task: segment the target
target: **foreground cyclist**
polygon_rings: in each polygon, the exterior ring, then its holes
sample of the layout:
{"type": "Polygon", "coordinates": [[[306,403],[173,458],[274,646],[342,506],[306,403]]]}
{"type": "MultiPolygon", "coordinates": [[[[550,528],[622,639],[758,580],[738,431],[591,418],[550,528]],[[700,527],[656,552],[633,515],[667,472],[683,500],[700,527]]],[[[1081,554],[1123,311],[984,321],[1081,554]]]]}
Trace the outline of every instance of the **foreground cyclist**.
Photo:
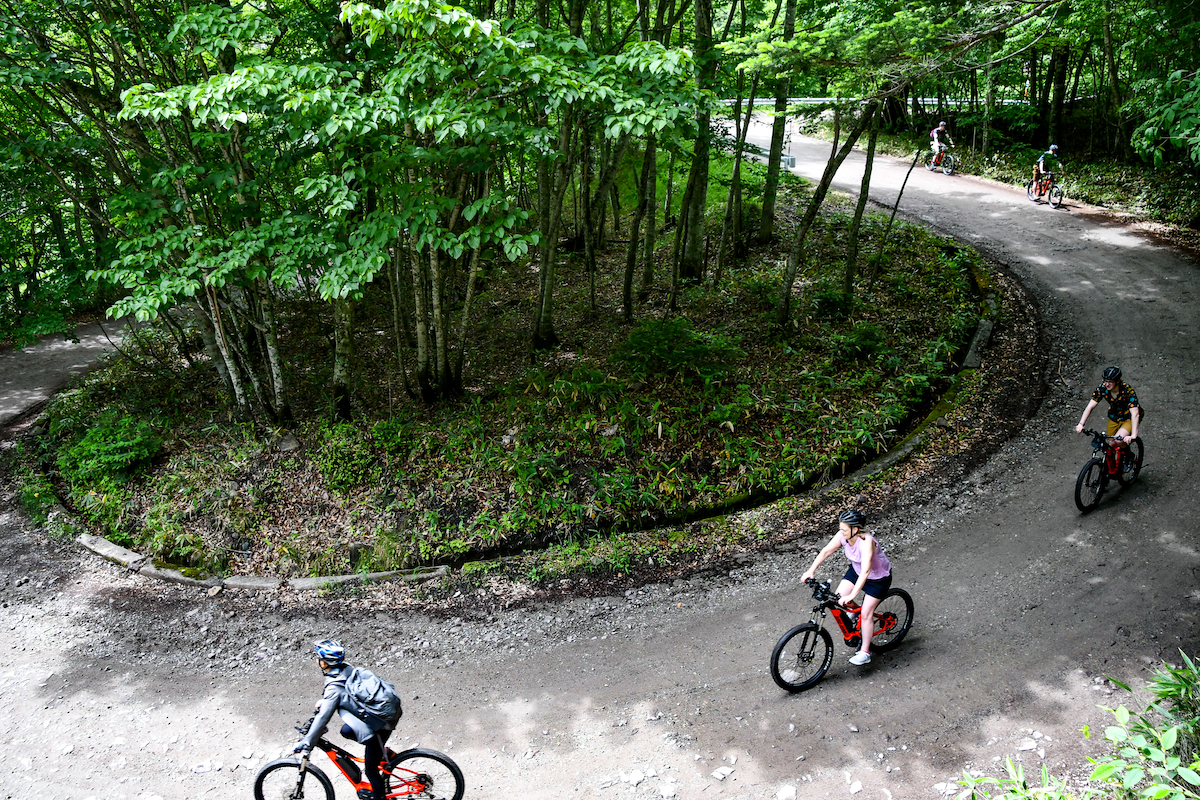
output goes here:
{"type": "MultiPolygon", "coordinates": [[[[1041,155],[1035,164],[1033,170],[1033,178],[1036,186],[1043,174],[1053,170],[1047,170],[1045,162],[1047,158],[1053,158],[1059,170],[1059,174],[1065,174],[1058,153],[1059,148],[1057,144],[1051,144],[1047,150],[1041,155]]],[[[1039,192],[1036,197],[1040,198],[1043,194],[1039,192]]]]}
{"type": "Polygon", "coordinates": [[[344,737],[365,744],[364,761],[365,773],[372,787],[373,798],[364,797],[364,789],[358,800],[383,800],[385,796],[384,782],[378,768],[384,757],[385,745],[399,718],[398,714],[391,720],[379,720],[361,711],[355,700],[347,690],[347,680],[355,669],[345,662],[345,650],[337,641],[323,640],[315,643],[314,650],[320,668],[325,677],[324,693],[316,715],[305,737],[294,746],[294,753],[312,749],[336,711],[344,722],[339,733],[344,737]],[[354,715],[357,709],[362,716],[354,715]]]}
{"type": "Polygon", "coordinates": [[[813,580],[816,569],[840,547],[851,563],[836,591],[840,597],[839,604],[845,607],[860,591],[865,593],[860,614],[861,626],[861,647],[849,660],[852,665],[861,666],[871,662],[870,644],[874,631],[874,611],[891,587],[892,579],[890,562],[872,535],[860,530],[865,523],[865,516],[857,510],[848,510],[839,515],[839,531],[818,554],[812,564],[802,577],[802,581],[813,580]]]}
{"type": "Polygon", "coordinates": [[[1140,419],[1144,412],[1140,407],[1134,388],[1123,381],[1122,372],[1119,366],[1110,366],[1103,371],[1101,383],[1094,392],[1076,428],[1077,432],[1082,433],[1090,414],[1100,402],[1107,401],[1109,405],[1107,435],[1122,443],[1122,449],[1127,452],[1125,444],[1138,437],[1140,419]]]}
{"type": "Polygon", "coordinates": [[[930,135],[930,146],[935,158],[947,148],[947,143],[952,147],[953,141],[950,135],[945,121],[940,121],[937,127],[931,130],[930,135]]]}

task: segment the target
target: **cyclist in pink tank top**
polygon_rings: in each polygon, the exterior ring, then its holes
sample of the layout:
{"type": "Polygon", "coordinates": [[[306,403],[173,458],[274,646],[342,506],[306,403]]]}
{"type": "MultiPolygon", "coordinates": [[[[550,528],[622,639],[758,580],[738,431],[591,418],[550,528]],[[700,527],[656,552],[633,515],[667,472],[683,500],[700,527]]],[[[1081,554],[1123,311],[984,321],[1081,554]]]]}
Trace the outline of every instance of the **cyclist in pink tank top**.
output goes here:
{"type": "Polygon", "coordinates": [[[858,510],[848,510],[839,515],[839,530],[817,555],[812,564],[802,577],[802,581],[813,579],[818,566],[840,548],[851,563],[837,589],[841,598],[840,603],[843,607],[861,592],[865,593],[860,614],[862,643],[858,652],[850,658],[850,663],[859,666],[871,663],[870,642],[873,635],[874,611],[891,586],[891,563],[873,536],[861,530],[866,518],[858,510]]]}

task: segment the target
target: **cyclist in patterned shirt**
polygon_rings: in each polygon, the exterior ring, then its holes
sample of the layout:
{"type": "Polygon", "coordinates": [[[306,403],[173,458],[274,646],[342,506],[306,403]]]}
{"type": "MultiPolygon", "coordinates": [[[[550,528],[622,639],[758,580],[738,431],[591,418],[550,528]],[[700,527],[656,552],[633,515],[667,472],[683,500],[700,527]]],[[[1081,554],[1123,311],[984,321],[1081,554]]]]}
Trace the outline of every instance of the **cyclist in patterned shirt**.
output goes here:
{"type": "Polygon", "coordinates": [[[1076,428],[1077,432],[1082,432],[1090,414],[1101,401],[1109,402],[1108,421],[1106,434],[1122,443],[1123,449],[1127,449],[1124,444],[1138,437],[1140,418],[1145,414],[1139,403],[1134,388],[1122,380],[1122,372],[1119,366],[1111,366],[1103,371],[1101,385],[1095,390],[1076,428]]]}

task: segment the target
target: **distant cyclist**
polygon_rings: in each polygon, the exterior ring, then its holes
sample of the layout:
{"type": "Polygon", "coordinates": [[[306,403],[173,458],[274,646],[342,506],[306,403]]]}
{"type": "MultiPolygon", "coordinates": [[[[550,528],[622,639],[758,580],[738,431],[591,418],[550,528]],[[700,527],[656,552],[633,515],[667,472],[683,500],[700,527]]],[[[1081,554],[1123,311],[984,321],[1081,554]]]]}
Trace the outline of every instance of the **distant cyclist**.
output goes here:
{"type": "Polygon", "coordinates": [[[1091,413],[1100,402],[1107,401],[1109,405],[1107,430],[1106,434],[1125,444],[1138,437],[1140,418],[1145,414],[1139,403],[1134,388],[1123,381],[1122,372],[1119,366],[1110,366],[1103,371],[1101,383],[1094,392],[1076,428],[1077,432],[1082,432],[1091,413]]]}
{"type": "Polygon", "coordinates": [[[398,718],[381,723],[373,719],[364,719],[351,712],[355,707],[354,700],[347,690],[347,680],[355,669],[345,662],[345,650],[337,641],[323,640],[315,643],[314,650],[320,668],[325,677],[324,693],[315,717],[306,736],[295,745],[294,751],[311,750],[324,731],[336,710],[344,723],[339,731],[343,737],[365,744],[364,761],[365,773],[372,787],[374,798],[367,798],[360,792],[360,800],[384,800],[386,787],[378,769],[385,752],[385,744],[395,727],[398,718]]]}
{"type": "Polygon", "coordinates": [[[864,515],[856,510],[847,510],[839,515],[839,531],[817,555],[813,563],[803,575],[802,580],[812,579],[818,566],[840,547],[851,564],[838,586],[839,604],[844,606],[861,592],[865,592],[860,614],[861,626],[861,647],[850,659],[851,664],[859,666],[871,663],[870,642],[874,632],[874,611],[891,587],[892,579],[890,562],[872,535],[861,530],[866,521],[864,515]]]}
{"type": "Polygon", "coordinates": [[[930,133],[930,147],[933,152],[935,157],[942,152],[949,146],[953,146],[953,141],[950,135],[945,121],[940,121],[938,125],[930,133]]]}
{"type": "MultiPolygon", "coordinates": [[[[1034,166],[1034,172],[1033,176],[1035,183],[1040,180],[1043,174],[1054,171],[1047,169],[1046,161],[1048,158],[1054,160],[1059,174],[1065,174],[1061,162],[1058,152],[1059,148],[1057,144],[1051,144],[1047,150],[1040,156],[1034,166]]],[[[1042,193],[1040,191],[1037,196],[1040,198],[1042,193]]]]}

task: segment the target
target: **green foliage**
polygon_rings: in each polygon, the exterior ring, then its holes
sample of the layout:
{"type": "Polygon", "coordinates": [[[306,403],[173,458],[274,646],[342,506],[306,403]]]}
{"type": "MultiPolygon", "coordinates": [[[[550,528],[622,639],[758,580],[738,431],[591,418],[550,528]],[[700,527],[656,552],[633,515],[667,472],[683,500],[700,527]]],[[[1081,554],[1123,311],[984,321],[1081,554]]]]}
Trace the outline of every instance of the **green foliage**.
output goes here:
{"type": "Polygon", "coordinates": [[[1164,82],[1148,111],[1147,118],[1133,138],[1133,144],[1141,154],[1153,159],[1155,167],[1162,165],[1170,147],[1183,152],[1195,167],[1200,167],[1200,69],[1185,75],[1185,70],[1175,70],[1164,82]]]}
{"type": "Polygon", "coordinates": [[[736,339],[727,335],[697,331],[686,317],[677,317],[668,319],[655,319],[642,322],[632,331],[616,357],[640,378],[680,374],[693,374],[705,379],[716,380],[726,375],[745,354],[738,348],[736,339]]]}
{"type": "Polygon", "coordinates": [[[1031,785],[1021,764],[1016,764],[1010,758],[1005,761],[1006,775],[1001,777],[984,776],[976,777],[965,771],[959,782],[965,789],[955,797],[960,800],[988,798],[992,800],[1086,800],[1097,795],[1092,789],[1084,788],[1076,792],[1070,791],[1066,780],[1052,776],[1046,766],[1042,764],[1039,783],[1031,785]]]}
{"type": "Polygon", "coordinates": [[[47,522],[50,509],[58,502],[53,485],[44,473],[27,453],[23,445],[19,444],[13,454],[15,480],[18,503],[35,524],[43,525],[47,522]]]}
{"type": "Polygon", "coordinates": [[[83,485],[107,481],[111,481],[119,484],[127,481],[161,452],[162,440],[148,423],[113,411],[100,415],[80,439],[62,451],[58,459],[58,466],[64,478],[70,483],[83,485]]]}
{"type": "Polygon", "coordinates": [[[376,457],[370,441],[356,426],[348,423],[339,423],[319,431],[321,441],[314,458],[316,465],[329,486],[336,491],[345,492],[360,486],[377,477],[377,470],[373,468],[376,457]]]}

